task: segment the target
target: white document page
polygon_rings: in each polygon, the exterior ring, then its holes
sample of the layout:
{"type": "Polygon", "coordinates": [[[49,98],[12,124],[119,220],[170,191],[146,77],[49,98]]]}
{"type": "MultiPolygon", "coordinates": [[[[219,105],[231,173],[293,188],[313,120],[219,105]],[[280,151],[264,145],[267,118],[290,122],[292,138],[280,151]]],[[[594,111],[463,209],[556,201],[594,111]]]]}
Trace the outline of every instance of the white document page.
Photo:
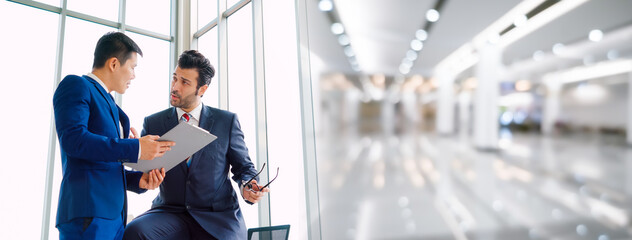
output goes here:
{"type": "Polygon", "coordinates": [[[154,169],[159,169],[164,167],[165,172],[179,164],[187,158],[195,153],[213,141],[218,138],[204,129],[189,124],[185,122],[180,122],[179,124],[170,130],[158,139],[158,141],[174,141],[177,145],[171,147],[171,150],[166,152],[163,156],[155,158],[152,160],[140,160],[136,163],[124,163],[123,165],[133,168],[133,169],[147,173],[154,169]]]}

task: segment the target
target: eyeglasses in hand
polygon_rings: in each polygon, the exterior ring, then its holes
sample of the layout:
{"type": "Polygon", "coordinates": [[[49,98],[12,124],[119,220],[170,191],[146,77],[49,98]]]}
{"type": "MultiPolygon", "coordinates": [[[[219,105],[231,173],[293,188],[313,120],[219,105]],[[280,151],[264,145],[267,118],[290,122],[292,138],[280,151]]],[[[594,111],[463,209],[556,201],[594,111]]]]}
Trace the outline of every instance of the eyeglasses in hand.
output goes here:
{"type": "Polygon", "coordinates": [[[258,176],[260,175],[260,174],[264,169],[266,165],[266,163],[265,162],[262,166],[260,171],[248,181],[243,185],[248,188],[249,191],[254,192],[260,192],[265,188],[269,186],[278,176],[279,168],[277,167],[276,176],[265,185],[259,188],[259,190],[253,190],[251,182],[253,180],[258,176]]]}

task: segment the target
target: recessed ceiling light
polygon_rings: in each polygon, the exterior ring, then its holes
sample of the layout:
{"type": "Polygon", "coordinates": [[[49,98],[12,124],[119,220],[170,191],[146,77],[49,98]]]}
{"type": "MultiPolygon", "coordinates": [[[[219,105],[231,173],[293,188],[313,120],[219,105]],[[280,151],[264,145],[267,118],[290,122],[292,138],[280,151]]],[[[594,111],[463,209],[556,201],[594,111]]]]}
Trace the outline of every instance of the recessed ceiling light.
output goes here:
{"type": "Polygon", "coordinates": [[[412,40],[410,44],[411,48],[416,51],[420,51],[423,47],[423,43],[420,40],[416,39],[414,40],[412,40]]]}
{"type": "Polygon", "coordinates": [[[349,38],[346,34],[342,34],[338,37],[338,41],[340,45],[345,46],[350,44],[350,42],[349,38]]]}
{"type": "Polygon", "coordinates": [[[326,12],[333,10],[333,4],[331,0],[321,0],[318,5],[320,10],[326,12]]]}
{"type": "Polygon", "coordinates": [[[421,41],[425,41],[427,39],[428,35],[427,31],[423,30],[425,29],[420,29],[418,30],[417,30],[415,35],[417,39],[421,41]]]}
{"type": "Polygon", "coordinates": [[[544,57],[544,52],[540,50],[538,50],[533,53],[533,60],[538,61],[542,60],[544,57]]]}
{"type": "Polygon", "coordinates": [[[406,58],[412,61],[416,60],[418,56],[417,52],[413,50],[408,50],[406,54],[406,58]]]}
{"type": "Polygon", "coordinates": [[[611,50],[607,52],[607,58],[610,60],[614,60],[618,58],[619,56],[619,52],[616,50],[611,50]]]}
{"type": "Polygon", "coordinates": [[[355,56],[355,54],[353,50],[350,46],[346,46],[344,49],[344,52],[346,56],[350,57],[355,56]]]}
{"type": "Polygon", "coordinates": [[[336,23],[338,22],[331,24],[331,29],[332,33],[336,34],[336,35],[344,33],[344,26],[340,23],[336,23]]]}
{"type": "Polygon", "coordinates": [[[527,20],[528,20],[526,16],[524,15],[519,15],[514,19],[513,24],[517,27],[524,26],[522,25],[526,24],[527,20]]]}
{"type": "Polygon", "coordinates": [[[410,68],[408,68],[404,65],[402,65],[404,64],[400,65],[399,69],[400,73],[404,74],[408,74],[410,72],[410,68]]]}
{"type": "Polygon", "coordinates": [[[603,32],[602,31],[598,29],[594,29],[589,32],[589,40],[594,42],[598,42],[602,40],[603,36],[603,32]]]}
{"type": "Polygon", "coordinates": [[[557,43],[555,44],[554,44],[552,48],[552,52],[557,55],[560,55],[565,49],[565,45],[561,43],[557,43]]]}
{"type": "Polygon", "coordinates": [[[435,22],[439,19],[440,15],[438,11],[434,9],[429,9],[426,13],[426,19],[431,22],[435,22]]]}

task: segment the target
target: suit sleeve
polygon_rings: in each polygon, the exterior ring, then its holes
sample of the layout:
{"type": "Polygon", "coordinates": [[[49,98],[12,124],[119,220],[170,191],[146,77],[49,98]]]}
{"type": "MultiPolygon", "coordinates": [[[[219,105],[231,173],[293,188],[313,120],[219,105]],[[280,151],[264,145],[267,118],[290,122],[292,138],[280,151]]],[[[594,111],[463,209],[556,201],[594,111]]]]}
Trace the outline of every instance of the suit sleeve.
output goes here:
{"type": "Polygon", "coordinates": [[[145,136],[147,135],[147,131],[146,128],[147,130],[148,117],[145,117],[143,123],[143,129],[141,131],[141,137],[145,136]]]}
{"type": "Polygon", "coordinates": [[[143,172],[137,171],[131,171],[125,170],[126,178],[127,190],[140,194],[146,192],[147,190],[148,189],[143,189],[139,187],[139,183],[142,176],[143,172]]]}
{"type": "Polygon", "coordinates": [[[55,92],[53,99],[56,129],[58,133],[62,149],[71,157],[83,159],[90,161],[115,162],[137,162],[139,147],[139,143],[138,139],[123,139],[104,136],[93,133],[88,130],[88,122],[90,118],[91,111],[90,106],[91,102],[90,93],[88,82],[77,76],[69,76],[62,81],[55,92]]]}
{"type": "MultiPolygon", "coordinates": [[[[248,154],[248,150],[245,143],[244,139],[244,135],[240,127],[240,124],[236,115],[233,114],[232,122],[231,126],[229,143],[227,155],[227,159],[231,167],[231,171],[233,174],[233,179],[240,187],[242,184],[242,180],[247,182],[251,178],[256,175],[257,172],[248,154]]],[[[258,181],[258,177],[256,180],[258,181]]]]}

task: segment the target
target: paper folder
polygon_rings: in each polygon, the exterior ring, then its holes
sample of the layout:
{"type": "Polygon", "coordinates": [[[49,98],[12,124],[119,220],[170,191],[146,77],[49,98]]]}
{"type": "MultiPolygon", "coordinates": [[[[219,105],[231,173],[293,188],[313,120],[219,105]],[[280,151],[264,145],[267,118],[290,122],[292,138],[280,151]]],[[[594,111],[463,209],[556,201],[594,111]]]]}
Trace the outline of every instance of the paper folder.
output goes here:
{"type": "Polygon", "coordinates": [[[191,156],[198,151],[216,139],[217,137],[204,129],[189,124],[185,122],[180,122],[179,124],[170,130],[158,139],[158,141],[173,141],[177,144],[171,147],[171,150],[166,152],[163,156],[155,158],[152,160],[140,160],[136,163],[123,163],[123,165],[133,168],[133,169],[147,173],[152,170],[163,168],[167,171],[184,161],[187,157],[191,156]]]}

